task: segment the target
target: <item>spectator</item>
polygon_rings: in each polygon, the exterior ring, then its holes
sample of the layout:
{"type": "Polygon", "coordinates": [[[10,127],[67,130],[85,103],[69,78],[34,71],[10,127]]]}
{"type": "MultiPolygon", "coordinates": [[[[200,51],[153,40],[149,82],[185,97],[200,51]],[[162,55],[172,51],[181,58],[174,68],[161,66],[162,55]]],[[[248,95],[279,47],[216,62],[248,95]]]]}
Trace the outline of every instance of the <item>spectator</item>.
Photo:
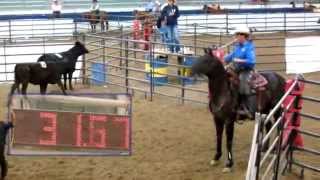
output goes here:
{"type": "Polygon", "coordinates": [[[178,7],[175,3],[176,3],[176,0],[167,0],[168,4],[165,6],[161,12],[161,18],[165,19],[166,21],[166,26],[168,35],[168,39],[167,43],[170,43],[169,46],[170,51],[173,52],[179,52],[180,50],[180,44],[179,40],[178,27],[177,28],[178,23],[178,19],[180,15],[180,13],[178,7]]]}
{"type": "Polygon", "coordinates": [[[53,15],[54,18],[60,18],[61,16],[61,14],[62,6],[58,0],[53,0],[52,3],[51,8],[53,15]]]}
{"type": "Polygon", "coordinates": [[[157,23],[157,27],[160,35],[161,42],[164,43],[168,42],[168,31],[167,33],[168,27],[167,29],[166,22],[167,22],[166,17],[160,17],[162,16],[158,17],[157,23]]]}

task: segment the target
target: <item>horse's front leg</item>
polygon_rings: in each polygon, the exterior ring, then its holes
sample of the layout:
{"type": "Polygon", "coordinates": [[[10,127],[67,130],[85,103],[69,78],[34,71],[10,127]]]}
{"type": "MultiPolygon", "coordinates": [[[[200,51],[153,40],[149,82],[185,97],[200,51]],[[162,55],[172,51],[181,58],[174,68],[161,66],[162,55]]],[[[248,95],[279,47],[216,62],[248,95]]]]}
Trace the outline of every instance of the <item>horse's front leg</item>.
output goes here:
{"type": "Polygon", "coordinates": [[[223,170],[223,172],[230,172],[233,165],[233,161],[232,148],[233,143],[234,129],[234,123],[233,118],[232,120],[228,120],[230,121],[226,123],[226,135],[227,139],[226,143],[227,149],[227,159],[225,167],[223,170]]]}
{"type": "Polygon", "coordinates": [[[224,126],[224,124],[223,120],[220,119],[215,117],[214,119],[216,130],[216,153],[214,157],[215,158],[210,161],[210,165],[216,165],[221,157],[222,155],[222,138],[224,126]]]}

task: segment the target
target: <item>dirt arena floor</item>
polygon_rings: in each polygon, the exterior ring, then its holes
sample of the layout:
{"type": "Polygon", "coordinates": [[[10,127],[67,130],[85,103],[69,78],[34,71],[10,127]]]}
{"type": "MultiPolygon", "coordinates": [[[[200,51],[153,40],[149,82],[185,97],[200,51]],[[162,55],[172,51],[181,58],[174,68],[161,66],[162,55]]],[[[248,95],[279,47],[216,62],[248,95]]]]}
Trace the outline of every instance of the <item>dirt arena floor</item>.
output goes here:
{"type": "MultiPolygon", "coordinates": [[[[220,164],[214,167],[210,166],[209,163],[215,152],[215,130],[212,118],[207,106],[203,104],[190,103],[183,105],[179,104],[176,99],[167,98],[162,96],[157,96],[151,101],[145,99],[143,94],[136,93],[133,99],[133,111],[132,148],[133,152],[132,156],[124,157],[18,157],[8,156],[9,168],[8,180],[24,180],[28,179],[37,180],[231,180],[244,179],[247,167],[248,160],[254,123],[253,121],[246,121],[243,125],[236,124],[233,150],[235,163],[232,173],[227,174],[221,173],[226,155],[224,154],[220,164]]],[[[6,111],[5,105],[9,88],[9,84],[4,84],[0,86],[0,117],[5,119],[6,111]]],[[[298,153],[297,157],[305,162],[320,167],[320,158],[311,155],[298,153]]],[[[320,126],[319,122],[308,120],[303,120],[302,127],[311,131],[319,132],[320,126]]],[[[319,105],[305,102],[304,111],[319,115],[320,114],[319,105]]],[[[293,166],[293,173],[287,173],[281,178],[287,180],[299,179],[300,168],[293,166]]],[[[319,98],[320,94],[320,88],[315,86],[306,86],[306,93],[311,96],[319,98]]],[[[75,88],[80,92],[108,92],[108,88],[98,87],[88,90],[79,85],[75,88]]],[[[305,139],[305,146],[320,150],[320,143],[318,139],[305,139]]],[[[320,174],[305,170],[305,179],[312,180],[320,180],[320,174]]],[[[306,78],[320,80],[320,73],[306,75],[306,78]]],[[[31,85],[28,92],[38,92],[39,88],[31,85]]],[[[50,86],[50,91],[60,91],[54,86],[50,86]]],[[[274,53],[284,51],[280,49],[274,49],[274,53]]]]}

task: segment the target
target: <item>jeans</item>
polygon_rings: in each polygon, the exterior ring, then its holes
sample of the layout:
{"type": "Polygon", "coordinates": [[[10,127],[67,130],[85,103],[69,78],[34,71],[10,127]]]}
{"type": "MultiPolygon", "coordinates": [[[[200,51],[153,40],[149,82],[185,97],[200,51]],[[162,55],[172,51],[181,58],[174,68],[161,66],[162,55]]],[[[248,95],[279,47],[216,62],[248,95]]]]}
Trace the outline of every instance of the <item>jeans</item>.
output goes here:
{"type": "Polygon", "coordinates": [[[162,26],[164,27],[158,28],[158,30],[160,35],[160,39],[162,43],[167,43],[169,41],[168,38],[168,28],[166,26],[162,26]]]}
{"type": "Polygon", "coordinates": [[[171,52],[179,52],[180,50],[179,34],[178,30],[177,25],[167,25],[168,39],[167,43],[171,43],[168,45],[171,52]]]}

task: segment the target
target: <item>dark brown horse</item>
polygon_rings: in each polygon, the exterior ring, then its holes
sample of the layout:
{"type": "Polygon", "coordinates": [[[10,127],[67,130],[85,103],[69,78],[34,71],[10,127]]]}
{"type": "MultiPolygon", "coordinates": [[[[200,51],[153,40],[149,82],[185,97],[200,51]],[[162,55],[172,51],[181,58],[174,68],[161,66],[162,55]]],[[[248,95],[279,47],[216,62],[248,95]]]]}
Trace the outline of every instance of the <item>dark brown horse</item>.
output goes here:
{"type": "Polygon", "coordinates": [[[100,23],[101,29],[101,31],[107,31],[109,28],[108,16],[107,12],[103,11],[98,11],[97,13],[95,12],[87,12],[83,13],[83,18],[89,21],[91,28],[91,32],[96,32],[96,26],[99,22],[100,23]]]}
{"type": "MultiPolygon", "coordinates": [[[[233,165],[232,146],[234,131],[234,123],[238,116],[239,103],[238,86],[234,82],[230,80],[229,76],[222,63],[219,59],[210,53],[200,57],[192,67],[192,73],[194,74],[204,75],[208,77],[208,81],[210,97],[209,104],[210,109],[214,117],[214,121],[216,129],[216,153],[210,163],[212,165],[216,164],[222,155],[222,148],[221,146],[224,127],[226,128],[227,145],[227,161],[225,167],[224,172],[230,171],[233,165]]],[[[261,73],[269,83],[265,87],[265,91],[261,92],[259,105],[261,113],[268,113],[277,103],[281,98],[284,92],[285,79],[273,72],[265,72],[261,73]]],[[[270,120],[267,126],[267,132],[271,127],[271,123],[270,120]]],[[[279,117],[281,112],[280,111],[275,114],[275,118],[279,117]]]]}

